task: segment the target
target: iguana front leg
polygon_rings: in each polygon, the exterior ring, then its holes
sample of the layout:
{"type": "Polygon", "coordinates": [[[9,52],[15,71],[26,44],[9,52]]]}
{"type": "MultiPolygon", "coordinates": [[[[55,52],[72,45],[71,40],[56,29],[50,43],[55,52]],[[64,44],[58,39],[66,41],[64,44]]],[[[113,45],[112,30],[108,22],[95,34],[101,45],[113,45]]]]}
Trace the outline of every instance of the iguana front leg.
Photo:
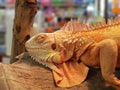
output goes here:
{"type": "Polygon", "coordinates": [[[118,79],[117,78],[114,73],[115,72],[116,62],[117,64],[118,49],[117,44],[114,40],[108,39],[106,40],[104,40],[99,43],[100,47],[100,54],[99,52],[100,56],[100,65],[103,78],[109,83],[113,85],[118,86],[120,87],[120,80],[118,79]]]}

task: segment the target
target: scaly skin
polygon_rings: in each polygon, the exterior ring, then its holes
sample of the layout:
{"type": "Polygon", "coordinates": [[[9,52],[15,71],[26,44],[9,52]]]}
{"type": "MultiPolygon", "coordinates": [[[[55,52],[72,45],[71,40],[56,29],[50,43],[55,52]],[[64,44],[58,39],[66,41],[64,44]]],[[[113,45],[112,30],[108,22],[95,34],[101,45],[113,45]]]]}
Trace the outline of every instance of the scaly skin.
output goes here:
{"type": "MultiPolygon", "coordinates": [[[[52,67],[53,63],[55,65],[63,64],[62,63],[70,61],[77,62],[82,62],[84,65],[92,67],[100,67],[101,69],[102,75],[105,80],[109,83],[115,86],[120,87],[120,81],[114,74],[115,68],[118,67],[119,69],[120,65],[120,22],[115,20],[112,23],[110,19],[108,23],[109,24],[104,24],[104,25],[100,23],[99,25],[94,26],[92,25],[88,26],[84,24],[82,27],[78,21],[70,21],[69,23],[59,30],[53,33],[41,33],[33,37],[29,40],[26,43],[26,48],[30,54],[37,62],[45,64],[45,65],[54,70],[55,70],[56,67],[52,67]]],[[[75,84],[71,84],[72,87],[75,84]]]]}

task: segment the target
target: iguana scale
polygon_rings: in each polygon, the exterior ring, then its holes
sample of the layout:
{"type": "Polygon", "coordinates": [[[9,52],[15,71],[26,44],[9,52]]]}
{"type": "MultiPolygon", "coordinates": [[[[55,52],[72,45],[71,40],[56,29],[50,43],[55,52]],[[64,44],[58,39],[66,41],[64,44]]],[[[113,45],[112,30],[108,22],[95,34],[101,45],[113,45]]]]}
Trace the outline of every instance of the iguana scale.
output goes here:
{"type": "Polygon", "coordinates": [[[96,25],[92,25],[80,24],[80,22],[76,20],[68,22],[68,23],[59,30],[55,32],[51,33],[41,33],[32,37],[31,39],[27,41],[25,45],[32,58],[36,61],[43,64],[52,69],[55,81],[57,85],[57,86],[64,87],[69,87],[82,83],[85,79],[88,73],[89,69],[89,67],[95,67],[95,68],[99,67],[101,68],[101,72],[103,77],[106,81],[114,86],[120,87],[120,80],[115,76],[114,72],[116,67],[120,69],[120,17],[118,17],[118,20],[108,19],[108,24],[104,23],[97,23],[96,25]]]}

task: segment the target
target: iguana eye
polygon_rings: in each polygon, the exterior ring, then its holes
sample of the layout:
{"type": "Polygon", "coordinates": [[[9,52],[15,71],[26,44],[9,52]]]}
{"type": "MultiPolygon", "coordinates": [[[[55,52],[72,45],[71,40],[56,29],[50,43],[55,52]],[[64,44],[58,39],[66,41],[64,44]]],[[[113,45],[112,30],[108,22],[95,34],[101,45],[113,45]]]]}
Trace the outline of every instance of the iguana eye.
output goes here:
{"type": "Polygon", "coordinates": [[[36,41],[39,43],[41,43],[48,37],[46,35],[42,34],[36,37],[36,41]]]}
{"type": "Polygon", "coordinates": [[[56,44],[54,42],[51,46],[51,47],[54,51],[56,48],[56,44]]]}

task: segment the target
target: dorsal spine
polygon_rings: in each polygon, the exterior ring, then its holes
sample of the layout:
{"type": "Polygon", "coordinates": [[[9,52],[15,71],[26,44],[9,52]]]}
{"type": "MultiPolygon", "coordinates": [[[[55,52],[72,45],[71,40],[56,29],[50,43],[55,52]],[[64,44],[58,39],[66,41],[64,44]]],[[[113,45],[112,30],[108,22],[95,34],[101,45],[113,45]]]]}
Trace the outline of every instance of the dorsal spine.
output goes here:
{"type": "Polygon", "coordinates": [[[118,17],[117,17],[113,19],[112,18],[108,19],[107,24],[106,24],[105,20],[102,22],[96,22],[96,24],[92,24],[94,23],[88,25],[84,23],[82,23],[81,25],[80,20],[74,20],[70,19],[72,20],[66,24],[66,25],[61,28],[61,30],[70,31],[72,33],[74,33],[75,31],[75,33],[79,31],[82,32],[91,31],[104,29],[107,30],[108,28],[112,28],[111,27],[120,25],[120,16],[118,17]]]}

